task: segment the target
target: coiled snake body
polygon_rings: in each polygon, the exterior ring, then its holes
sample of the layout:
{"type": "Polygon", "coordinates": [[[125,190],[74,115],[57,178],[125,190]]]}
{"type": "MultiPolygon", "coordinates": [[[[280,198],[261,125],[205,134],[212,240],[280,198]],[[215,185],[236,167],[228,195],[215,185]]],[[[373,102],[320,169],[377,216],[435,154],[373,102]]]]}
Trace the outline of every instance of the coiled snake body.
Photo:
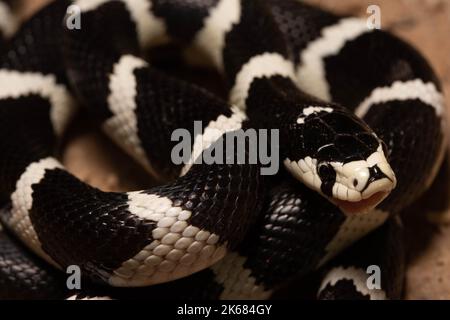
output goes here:
{"type": "MultiPolygon", "coordinates": [[[[184,295],[191,298],[267,298],[276,289],[319,268],[346,247],[378,227],[419,196],[432,183],[441,162],[444,139],[444,108],[440,85],[429,65],[411,46],[383,31],[369,29],[362,19],[337,16],[294,0],[121,0],[80,0],[73,2],[81,11],[81,28],[69,29],[64,18],[71,1],[55,1],[22,25],[3,46],[0,61],[0,190],[5,204],[0,217],[8,233],[2,234],[0,262],[6,297],[63,297],[61,274],[34,261],[29,249],[56,268],[78,265],[87,281],[103,295],[131,297],[112,287],[146,287],[128,290],[138,296],[184,295]],[[122,193],[103,192],[76,179],[55,157],[54,150],[78,106],[133,158],[164,184],[148,190],[122,193]],[[216,147],[229,148],[220,138],[230,136],[240,129],[278,129],[280,138],[279,155],[285,167],[274,177],[261,175],[263,164],[249,162],[174,164],[170,156],[175,145],[170,134],[180,128],[194,134],[194,121],[202,120],[202,132],[191,139],[192,160],[216,147]],[[168,76],[143,58],[147,49],[171,42],[182,45],[187,61],[207,63],[222,73],[229,89],[229,103],[196,86],[168,76]],[[9,232],[28,247],[26,251],[7,236],[9,232]],[[42,287],[55,289],[46,295],[42,287]],[[30,273],[43,275],[30,280],[30,273]]],[[[392,264],[392,259],[401,259],[396,221],[392,219],[365,242],[382,244],[383,253],[366,251],[362,241],[358,264],[332,267],[324,278],[319,297],[397,298],[401,295],[402,263],[392,264]],[[383,290],[373,292],[360,286],[366,275],[359,269],[376,258],[383,271],[383,290]]],[[[245,155],[251,154],[253,146],[245,145],[245,155]]],[[[234,160],[243,156],[233,149],[234,160]]]]}

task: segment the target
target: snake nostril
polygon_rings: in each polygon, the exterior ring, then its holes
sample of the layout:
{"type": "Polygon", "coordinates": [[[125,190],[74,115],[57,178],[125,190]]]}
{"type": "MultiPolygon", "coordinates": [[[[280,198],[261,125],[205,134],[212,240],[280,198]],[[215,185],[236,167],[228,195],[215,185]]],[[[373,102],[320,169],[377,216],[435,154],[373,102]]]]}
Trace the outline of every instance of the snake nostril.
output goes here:
{"type": "Polygon", "coordinates": [[[358,186],[358,180],[355,178],[353,181],[353,186],[356,187],[358,186]]]}

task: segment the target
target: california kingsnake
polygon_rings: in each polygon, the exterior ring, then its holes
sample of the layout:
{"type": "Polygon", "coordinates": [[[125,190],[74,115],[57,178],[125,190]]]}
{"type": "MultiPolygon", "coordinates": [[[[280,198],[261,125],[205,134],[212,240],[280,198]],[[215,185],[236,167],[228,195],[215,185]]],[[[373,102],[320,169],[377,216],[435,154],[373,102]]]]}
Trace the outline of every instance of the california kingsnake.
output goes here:
{"type": "MultiPolygon", "coordinates": [[[[388,33],[368,28],[364,20],[337,16],[294,0],[124,0],[120,1],[78,0],[73,3],[81,9],[81,29],[67,29],[69,1],[55,1],[26,22],[5,45],[0,60],[0,189],[5,205],[0,217],[4,225],[40,257],[57,267],[79,266],[88,281],[122,287],[157,285],[132,291],[178,294],[184,286],[186,296],[233,298],[268,298],[272,291],[298,277],[306,276],[352,243],[369,233],[418,197],[433,180],[441,161],[444,142],[444,108],[440,85],[429,65],[413,48],[388,33]],[[88,186],[66,171],[54,156],[54,150],[78,105],[104,129],[106,133],[153,175],[169,184],[138,192],[107,193],[88,186]],[[263,164],[246,162],[174,165],[170,155],[177,142],[170,139],[173,131],[180,128],[194,134],[194,121],[202,120],[202,132],[191,140],[192,160],[218,147],[229,150],[219,136],[232,136],[239,129],[278,129],[280,134],[279,155],[288,171],[272,177],[261,175],[263,164]],[[168,76],[143,59],[147,49],[171,41],[182,46],[188,60],[208,61],[225,76],[232,106],[203,89],[168,76]]],[[[331,279],[353,269],[327,275],[319,297],[339,297],[343,279],[331,279]]],[[[398,250],[389,229],[387,225],[379,232],[388,250],[398,250]]],[[[402,281],[383,281],[388,297],[397,298],[402,281]]],[[[19,249],[8,251],[1,259],[25,258],[19,249]]],[[[12,274],[12,264],[0,263],[0,272],[12,274]]],[[[401,279],[401,262],[388,274],[401,279]]],[[[253,146],[245,145],[244,155],[248,158],[253,146]]],[[[238,149],[233,149],[232,159],[239,159],[238,149]]],[[[7,296],[15,297],[10,283],[7,296]]],[[[15,247],[5,235],[8,248],[15,247]]]]}

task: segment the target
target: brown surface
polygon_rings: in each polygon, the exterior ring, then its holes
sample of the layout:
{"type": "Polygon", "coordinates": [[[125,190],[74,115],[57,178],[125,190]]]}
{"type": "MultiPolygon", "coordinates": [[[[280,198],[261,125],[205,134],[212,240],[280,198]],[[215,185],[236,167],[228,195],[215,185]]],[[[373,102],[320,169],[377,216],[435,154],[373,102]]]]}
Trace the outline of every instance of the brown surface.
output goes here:
{"type": "MultiPolygon", "coordinates": [[[[411,299],[450,299],[450,211],[436,207],[442,207],[441,202],[447,203],[449,191],[447,187],[448,179],[448,172],[441,171],[440,176],[444,186],[440,185],[435,187],[434,192],[429,192],[419,204],[407,210],[404,215],[404,222],[407,228],[407,242],[410,249],[407,275],[406,298],[411,299]]],[[[367,6],[374,4],[379,5],[381,9],[382,21],[382,28],[391,30],[417,47],[431,63],[444,85],[446,96],[447,106],[450,106],[450,1],[446,0],[369,0],[348,0],[344,1],[324,0],[311,0],[307,2],[318,4],[335,12],[356,14],[360,16],[365,16],[367,6]]]]}
{"type": "MultiPolygon", "coordinates": [[[[407,230],[407,242],[410,249],[406,291],[406,297],[410,299],[450,299],[450,214],[441,208],[448,200],[448,188],[440,186],[423,199],[420,203],[407,211],[404,219],[407,230]]],[[[444,83],[447,99],[447,105],[450,106],[450,0],[444,0],[345,0],[308,0],[308,2],[318,4],[337,12],[364,16],[369,5],[376,4],[380,6],[382,15],[382,28],[391,30],[417,47],[429,60],[444,83]]],[[[81,178],[90,183],[106,190],[128,190],[147,185],[152,181],[145,178],[145,174],[97,131],[86,125],[73,131],[64,155],[63,160],[67,167],[81,178]]],[[[34,9],[47,0],[22,0],[30,5],[26,10],[26,15],[30,14],[34,9]]],[[[441,184],[448,185],[448,175],[446,170],[440,175],[441,184]]]]}

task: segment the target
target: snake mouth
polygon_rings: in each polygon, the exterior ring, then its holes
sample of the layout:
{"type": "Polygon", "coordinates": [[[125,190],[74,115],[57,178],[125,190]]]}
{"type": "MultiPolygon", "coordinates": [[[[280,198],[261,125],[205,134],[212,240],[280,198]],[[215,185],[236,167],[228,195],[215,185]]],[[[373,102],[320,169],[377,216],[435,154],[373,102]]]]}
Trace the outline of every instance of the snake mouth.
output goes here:
{"type": "Polygon", "coordinates": [[[360,213],[365,213],[373,209],[382,201],[388,196],[389,192],[383,192],[378,192],[374,194],[368,198],[360,201],[354,202],[346,201],[342,200],[334,199],[335,204],[346,214],[352,215],[360,213]]]}

